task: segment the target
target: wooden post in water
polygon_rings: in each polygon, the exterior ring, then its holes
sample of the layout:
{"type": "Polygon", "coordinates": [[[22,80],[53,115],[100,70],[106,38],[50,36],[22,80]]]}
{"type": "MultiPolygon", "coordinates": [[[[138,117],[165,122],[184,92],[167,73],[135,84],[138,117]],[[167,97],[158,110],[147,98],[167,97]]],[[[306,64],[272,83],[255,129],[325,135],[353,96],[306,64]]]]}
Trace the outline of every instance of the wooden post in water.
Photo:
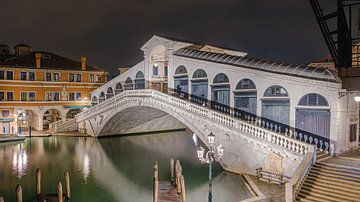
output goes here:
{"type": "Polygon", "coordinates": [[[58,192],[58,202],[63,202],[63,194],[62,185],[60,181],[57,186],[58,192]]]}
{"type": "Polygon", "coordinates": [[[180,178],[181,190],[181,194],[182,202],[186,202],[186,194],[185,187],[185,183],[183,175],[182,174],[180,178]]]}
{"type": "Polygon", "coordinates": [[[22,189],[21,185],[16,185],[15,191],[16,193],[16,202],[23,202],[22,193],[22,189]]]}
{"type": "Polygon", "coordinates": [[[176,185],[177,193],[180,194],[181,190],[180,177],[182,174],[182,170],[181,165],[179,160],[177,160],[176,163],[176,185]]]}
{"type": "Polygon", "coordinates": [[[154,176],[153,183],[154,181],[153,194],[153,202],[158,202],[158,165],[157,161],[154,161],[154,176]]]}
{"type": "Polygon", "coordinates": [[[5,202],[3,198],[4,197],[0,197],[0,202],[5,202]]]}
{"type": "Polygon", "coordinates": [[[174,160],[172,157],[170,160],[170,180],[172,184],[174,181],[174,160]]]}
{"type": "Polygon", "coordinates": [[[70,183],[70,179],[68,171],[65,171],[64,175],[65,179],[66,192],[66,196],[69,200],[71,198],[70,183]]]}
{"type": "Polygon", "coordinates": [[[40,195],[41,193],[41,171],[38,167],[36,170],[36,195],[40,195]]]}

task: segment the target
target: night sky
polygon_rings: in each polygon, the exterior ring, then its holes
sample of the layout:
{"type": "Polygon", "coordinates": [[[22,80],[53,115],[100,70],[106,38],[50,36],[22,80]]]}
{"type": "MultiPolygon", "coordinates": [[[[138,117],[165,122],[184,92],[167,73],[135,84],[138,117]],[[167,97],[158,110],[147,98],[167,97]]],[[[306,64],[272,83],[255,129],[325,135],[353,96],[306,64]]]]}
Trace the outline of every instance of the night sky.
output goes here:
{"type": "MultiPolygon", "coordinates": [[[[68,57],[79,60],[80,56],[86,55],[90,64],[95,64],[109,71],[113,74],[117,74],[117,66],[131,66],[142,60],[143,56],[140,48],[154,33],[204,44],[216,45],[247,52],[253,57],[291,63],[304,63],[325,57],[328,51],[308,0],[183,0],[63,0],[11,0],[9,1],[1,1],[1,16],[0,44],[5,44],[13,46],[19,43],[25,43],[31,45],[37,50],[53,52],[68,57]]],[[[328,2],[336,3],[332,0],[328,2]]]]}

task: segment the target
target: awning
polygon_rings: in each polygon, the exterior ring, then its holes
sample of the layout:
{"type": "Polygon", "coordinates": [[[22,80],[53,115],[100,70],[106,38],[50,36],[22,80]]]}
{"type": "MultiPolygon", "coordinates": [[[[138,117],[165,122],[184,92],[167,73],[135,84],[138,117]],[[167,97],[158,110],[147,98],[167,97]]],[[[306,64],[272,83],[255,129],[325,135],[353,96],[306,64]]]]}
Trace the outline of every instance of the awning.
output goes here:
{"type": "Polygon", "coordinates": [[[78,109],[89,108],[92,106],[64,106],[64,108],[73,109],[78,109]]]}
{"type": "Polygon", "coordinates": [[[0,118],[0,122],[13,122],[14,120],[14,118],[0,118]]]}

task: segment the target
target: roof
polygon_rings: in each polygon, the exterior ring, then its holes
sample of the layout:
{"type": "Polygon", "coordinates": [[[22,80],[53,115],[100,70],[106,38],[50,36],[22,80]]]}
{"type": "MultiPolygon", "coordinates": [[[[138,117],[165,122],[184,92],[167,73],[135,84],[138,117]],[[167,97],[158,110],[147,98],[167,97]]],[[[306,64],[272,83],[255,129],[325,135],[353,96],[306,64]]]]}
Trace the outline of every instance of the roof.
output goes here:
{"type": "Polygon", "coordinates": [[[218,53],[212,52],[202,51],[200,47],[188,46],[189,47],[182,48],[174,52],[174,55],[190,58],[202,60],[235,66],[252,69],[281,74],[283,74],[305,78],[327,81],[334,82],[339,82],[339,80],[335,73],[325,68],[320,68],[303,65],[296,65],[285,63],[275,62],[267,60],[257,59],[252,58],[247,56],[240,56],[232,55],[224,53],[218,53]]]}
{"type": "MultiPolygon", "coordinates": [[[[35,53],[40,53],[42,54],[41,63],[41,68],[44,69],[67,70],[75,70],[82,71],[81,66],[81,62],[66,58],[53,53],[37,51],[38,52],[32,52],[29,54],[21,56],[9,58],[4,61],[5,62],[0,62],[0,66],[12,67],[17,68],[36,68],[35,53]]],[[[102,69],[97,67],[93,67],[88,65],[86,67],[86,71],[105,71],[102,69]]]]}

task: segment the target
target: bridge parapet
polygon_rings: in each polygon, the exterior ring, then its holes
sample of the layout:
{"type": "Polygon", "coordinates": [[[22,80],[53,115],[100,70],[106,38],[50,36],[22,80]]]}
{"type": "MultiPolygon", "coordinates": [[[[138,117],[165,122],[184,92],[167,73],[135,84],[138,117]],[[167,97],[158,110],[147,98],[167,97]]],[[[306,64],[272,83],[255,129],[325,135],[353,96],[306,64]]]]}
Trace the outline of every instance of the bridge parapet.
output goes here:
{"type": "MultiPolygon", "coordinates": [[[[100,115],[110,110],[114,109],[114,106],[119,104],[149,102],[156,105],[160,105],[168,110],[176,111],[176,113],[189,113],[190,115],[199,119],[206,119],[214,123],[224,126],[228,129],[251,138],[260,139],[268,143],[286,150],[297,155],[303,156],[310,152],[314,152],[314,146],[300,141],[276,132],[239,119],[234,118],[226,114],[221,113],[205,107],[200,106],[176,97],[158,91],[147,89],[142,90],[131,90],[125,91],[93,107],[88,110],[76,115],[76,122],[79,123],[100,115]]],[[[97,137],[97,134],[93,135],[97,137]]]]}

